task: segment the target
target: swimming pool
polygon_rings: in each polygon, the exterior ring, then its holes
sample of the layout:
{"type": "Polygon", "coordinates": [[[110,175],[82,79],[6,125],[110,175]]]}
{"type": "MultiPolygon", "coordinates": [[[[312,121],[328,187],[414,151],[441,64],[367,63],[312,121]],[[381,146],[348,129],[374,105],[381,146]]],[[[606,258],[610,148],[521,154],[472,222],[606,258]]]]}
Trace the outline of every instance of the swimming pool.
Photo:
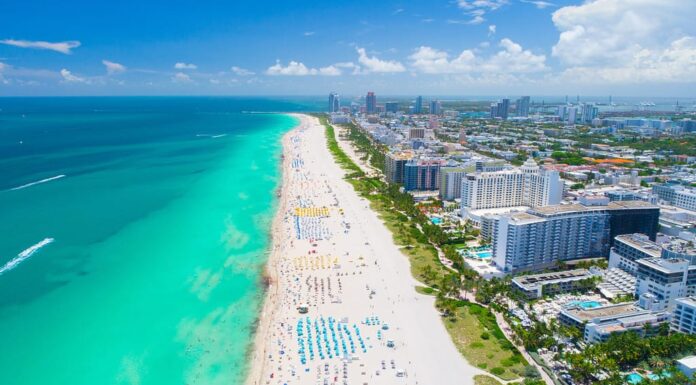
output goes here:
{"type": "Polygon", "coordinates": [[[631,384],[637,384],[643,381],[643,377],[640,374],[636,373],[630,373],[626,378],[627,382],[631,384]]]}
{"type": "Polygon", "coordinates": [[[590,309],[596,308],[602,306],[601,302],[595,301],[572,301],[567,304],[567,307],[571,307],[578,306],[585,310],[590,309]]]}
{"type": "Polygon", "coordinates": [[[490,251],[482,251],[474,253],[478,259],[485,259],[493,257],[492,256],[492,252],[490,251]]]}
{"type": "Polygon", "coordinates": [[[441,223],[442,223],[442,219],[438,217],[434,217],[430,219],[432,223],[437,225],[441,223]]]}
{"type": "Polygon", "coordinates": [[[483,260],[492,258],[492,250],[488,247],[479,247],[481,248],[476,248],[468,251],[465,256],[470,258],[483,260]]]}

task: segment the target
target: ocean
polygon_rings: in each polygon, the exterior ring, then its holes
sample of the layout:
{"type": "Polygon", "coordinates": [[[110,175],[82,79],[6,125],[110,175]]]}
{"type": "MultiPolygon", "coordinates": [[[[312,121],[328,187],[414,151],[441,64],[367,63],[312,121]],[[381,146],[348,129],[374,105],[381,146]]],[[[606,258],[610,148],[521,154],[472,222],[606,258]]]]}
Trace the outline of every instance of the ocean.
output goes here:
{"type": "Polygon", "coordinates": [[[0,384],[15,385],[62,384],[81,385],[110,384],[236,384],[243,381],[257,317],[263,299],[262,270],[268,254],[270,231],[280,178],[281,136],[297,123],[292,116],[259,112],[317,110],[316,104],[308,100],[186,97],[128,97],[120,98],[0,98],[0,376],[0,384]]]}

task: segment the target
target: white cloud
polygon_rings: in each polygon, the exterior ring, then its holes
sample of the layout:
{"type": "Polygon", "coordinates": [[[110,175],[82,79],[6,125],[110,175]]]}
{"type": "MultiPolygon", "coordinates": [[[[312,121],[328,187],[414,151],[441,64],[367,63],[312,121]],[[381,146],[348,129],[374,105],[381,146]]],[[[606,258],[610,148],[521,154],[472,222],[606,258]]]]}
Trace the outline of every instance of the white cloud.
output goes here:
{"type": "Polygon", "coordinates": [[[497,25],[489,25],[488,30],[488,36],[490,37],[494,35],[495,35],[497,27],[495,26],[497,25]]]}
{"type": "Polygon", "coordinates": [[[178,72],[171,78],[172,82],[177,83],[191,83],[193,82],[190,76],[182,72],[178,72]]]}
{"type": "Polygon", "coordinates": [[[230,69],[231,72],[238,76],[250,76],[255,74],[255,73],[249,70],[236,66],[232,66],[230,69]]]}
{"type": "Polygon", "coordinates": [[[65,82],[70,83],[88,83],[87,79],[77,76],[73,74],[68,70],[64,68],[65,69],[61,69],[60,74],[65,82]]]}
{"type": "Polygon", "coordinates": [[[466,11],[472,18],[467,22],[462,24],[470,24],[477,25],[482,23],[486,20],[484,16],[487,12],[496,10],[504,5],[508,4],[508,0],[457,0],[458,7],[466,11]]]}
{"type": "Polygon", "coordinates": [[[687,35],[696,33],[692,19],[696,11],[696,2],[676,0],[594,0],[575,6],[562,7],[553,13],[552,19],[557,29],[561,32],[558,40],[551,53],[565,63],[571,65],[588,65],[605,64],[624,59],[643,49],[662,49],[674,41],[687,35]]]}
{"type": "Polygon", "coordinates": [[[696,37],[684,37],[671,43],[669,47],[659,51],[644,49],[636,52],[631,56],[615,64],[600,67],[586,66],[577,66],[568,68],[562,73],[562,77],[570,81],[593,84],[600,83],[662,83],[666,82],[691,83],[696,82],[696,37]]]}
{"type": "Polygon", "coordinates": [[[303,63],[294,61],[290,61],[287,66],[284,66],[277,60],[275,65],[269,67],[266,71],[266,75],[277,76],[313,76],[317,75],[326,76],[339,76],[342,72],[337,66],[333,65],[317,69],[315,68],[309,68],[303,63]]]}
{"type": "Polygon", "coordinates": [[[539,0],[521,0],[521,2],[535,5],[537,9],[544,9],[548,7],[554,7],[557,5],[555,4],[550,2],[539,0]]]}
{"type": "Polygon", "coordinates": [[[3,39],[5,40],[0,40],[0,44],[4,44],[24,48],[29,48],[50,50],[58,52],[65,54],[70,54],[73,52],[71,50],[80,46],[82,44],[78,41],[49,42],[43,41],[31,41],[25,40],[3,39]]]}
{"type": "Polygon", "coordinates": [[[114,62],[107,60],[102,60],[102,64],[106,67],[107,74],[109,75],[113,75],[125,72],[127,68],[123,65],[119,63],[114,62]]]}
{"type": "Polygon", "coordinates": [[[696,1],[668,0],[592,0],[577,6],[562,7],[553,13],[552,19],[560,34],[558,40],[551,53],[567,66],[562,77],[572,80],[578,80],[629,83],[671,81],[696,81],[696,28],[692,19],[696,11],[696,1]]]}
{"type": "Polygon", "coordinates": [[[421,72],[431,74],[458,73],[473,72],[475,67],[476,57],[473,51],[469,50],[465,50],[457,57],[450,60],[448,53],[426,46],[422,46],[409,56],[412,67],[421,72]]]}
{"type": "Polygon", "coordinates": [[[174,66],[175,69],[184,70],[193,70],[197,69],[197,65],[188,63],[181,62],[177,62],[174,66]]]}
{"type": "Polygon", "coordinates": [[[405,68],[400,62],[396,61],[391,61],[381,60],[374,56],[370,57],[367,54],[364,48],[360,48],[356,48],[359,57],[357,62],[363,67],[364,72],[373,73],[388,73],[405,72],[405,68]]]}
{"type": "Polygon", "coordinates": [[[508,3],[508,0],[458,0],[457,2],[459,7],[465,9],[484,9],[495,10],[499,8],[508,3]]]}
{"type": "Polygon", "coordinates": [[[312,36],[316,33],[313,31],[306,31],[308,32],[304,32],[303,35],[306,36],[312,36]]]}
{"type": "Polygon", "coordinates": [[[477,57],[474,51],[469,49],[462,51],[457,57],[451,58],[447,52],[424,46],[420,47],[409,57],[412,67],[420,72],[430,74],[495,73],[529,73],[545,71],[548,69],[545,62],[545,55],[535,55],[530,50],[525,50],[518,44],[509,39],[505,38],[500,41],[499,45],[502,49],[489,58],[477,57]]]}

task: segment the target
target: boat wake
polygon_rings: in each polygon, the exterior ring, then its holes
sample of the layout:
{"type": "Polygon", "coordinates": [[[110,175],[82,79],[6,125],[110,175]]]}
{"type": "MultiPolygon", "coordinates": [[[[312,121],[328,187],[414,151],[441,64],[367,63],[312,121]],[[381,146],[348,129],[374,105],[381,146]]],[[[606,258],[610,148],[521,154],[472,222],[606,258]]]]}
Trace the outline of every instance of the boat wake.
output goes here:
{"type": "Polygon", "coordinates": [[[54,242],[54,238],[46,238],[41,241],[35,244],[21,252],[17,256],[0,268],[0,275],[14,268],[37,252],[38,250],[51,243],[54,242]]]}
{"type": "Polygon", "coordinates": [[[66,177],[66,175],[58,175],[52,177],[25,184],[25,185],[18,186],[10,189],[11,191],[24,189],[35,185],[45,183],[66,177]]]}
{"type": "Polygon", "coordinates": [[[195,136],[200,137],[206,137],[216,139],[214,138],[219,138],[227,136],[227,134],[198,134],[195,136]]]}

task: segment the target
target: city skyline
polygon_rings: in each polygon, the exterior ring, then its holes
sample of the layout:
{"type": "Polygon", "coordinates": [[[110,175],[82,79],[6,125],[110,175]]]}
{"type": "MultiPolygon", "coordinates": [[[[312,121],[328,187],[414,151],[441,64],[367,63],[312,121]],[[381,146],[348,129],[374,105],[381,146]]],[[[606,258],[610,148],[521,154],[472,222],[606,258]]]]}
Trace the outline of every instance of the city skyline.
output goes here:
{"type": "Polygon", "coordinates": [[[650,0],[529,1],[525,0],[462,0],[427,3],[388,2],[375,4],[359,1],[348,4],[318,3],[291,4],[271,2],[248,4],[208,4],[195,9],[179,4],[160,3],[105,5],[77,2],[60,6],[42,1],[8,4],[0,19],[4,27],[0,37],[0,96],[65,95],[321,95],[332,89],[342,95],[364,95],[364,90],[372,90],[379,95],[592,95],[690,97],[696,78],[696,28],[688,19],[696,10],[696,3],[650,0]]]}

